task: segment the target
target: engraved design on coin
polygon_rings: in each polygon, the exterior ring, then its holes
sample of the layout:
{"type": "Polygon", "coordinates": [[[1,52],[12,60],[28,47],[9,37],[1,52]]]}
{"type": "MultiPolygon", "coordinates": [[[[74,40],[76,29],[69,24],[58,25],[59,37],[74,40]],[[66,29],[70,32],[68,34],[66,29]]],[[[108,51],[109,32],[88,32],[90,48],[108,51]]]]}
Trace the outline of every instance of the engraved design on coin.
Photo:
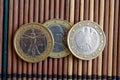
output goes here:
{"type": "Polygon", "coordinates": [[[18,30],[17,30],[15,35],[14,38],[14,46],[15,50],[19,57],[25,61],[29,62],[34,63],[44,60],[48,57],[53,48],[53,46],[54,42],[53,37],[51,33],[46,27],[39,23],[29,23],[27,24],[21,25],[18,30]]]}
{"type": "Polygon", "coordinates": [[[51,32],[53,36],[54,44],[53,45],[53,49],[50,55],[49,56],[53,58],[59,58],[64,57],[70,54],[69,50],[67,46],[67,35],[69,28],[70,30],[71,24],[70,23],[64,20],[56,19],[53,19],[46,21],[43,25],[47,27],[51,32]]]}
{"type": "Polygon", "coordinates": [[[100,43],[100,38],[98,33],[94,28],[87,26],[83,26],[85,27],[79,28],[79,29],[75,31],[74,38],[74,43],[75,49],[79,52],[81,53],[79,54],[83,54],[88,55],[92,53],[99,47],[100,43]]]}
{"type": "Polygon", "coordinates": [[[70,30],[68,34],[67,40],[68,44],[68,46],[73,55],[80,59],[86,60],[90,60],[95,58],[101,54],[105,46],[106,40],[106,38],[104,32],[100,27],[101,27],[100,25],[94,22],[87,20],[86,21],[82,21],[77,23],[74,25],[73,26],[70,30]]]}
{"type": "Polygon", "coordinates": [[[51,30],[51,31],[53,35],[54,39],[54,45],[53,52],[60,52],[64,50],[67,45],[65,41],[66,41],[66,38],[65,38],[67,31],[67,29],[62,25],[56,24],[58,25],[53,25],[48,28],[51,30]]]}
{"type": "Polygon", "coordinates": [[[20,40],[20,46],[24,53],[29,55],[30,56],[37,56],[44,52],[46,48],[47,44],[47,40],[45,35],[42,31],[35,29],[30,29],[26,31],[25,31],[21,37],[20,40]]]}

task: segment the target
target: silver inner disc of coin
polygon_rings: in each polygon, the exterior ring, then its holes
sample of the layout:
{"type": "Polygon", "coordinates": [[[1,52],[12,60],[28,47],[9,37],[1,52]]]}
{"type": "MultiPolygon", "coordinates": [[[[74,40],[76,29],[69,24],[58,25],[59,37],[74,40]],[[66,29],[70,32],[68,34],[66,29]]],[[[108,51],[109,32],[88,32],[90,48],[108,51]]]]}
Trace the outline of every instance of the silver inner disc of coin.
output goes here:
{"type": "Polygon", "coordinates": [[[80,52],[78,53],[88,55],[96,51],[97,47],[98,48],[100,44],[100,38],[99,34],[93,27],[85,26],[81,28],[80,27],[77,31],[76,29],[74,36],[73,34],[74,38],[73,37],[74,41],[74,46],[77,52],[80,52]]]}

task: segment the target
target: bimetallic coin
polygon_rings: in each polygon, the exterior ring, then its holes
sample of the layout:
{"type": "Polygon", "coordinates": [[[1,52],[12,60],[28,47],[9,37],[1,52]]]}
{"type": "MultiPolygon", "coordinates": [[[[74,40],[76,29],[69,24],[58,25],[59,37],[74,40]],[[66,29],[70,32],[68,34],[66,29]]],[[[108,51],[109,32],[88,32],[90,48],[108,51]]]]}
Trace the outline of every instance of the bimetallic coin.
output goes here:
{"type": "Polygon", "coordinates": [[[51,32],[53,36],[54,40],[54,47],[52,52],[49,56],[53,58],[59,58],[64,57],[68,55],[69,55],[69,51],[67,47],[67,33],[71,26],[70,23],[69,23],[66,21],[57,19],[54,19],[50,20],[44,23],[44,27],[45,25],[51,32]]]}
{"type": "Polygon", "coordinates": [[[32,62],[32,63],[41,61],[47,58],[51,51],[52,51],[53,43],[53,38],[49,30],[45,27],[40,24],[36,23],[31,23],[23,25],[22,25],[17,31],[14,38],[14,46],[17,53],[22,59],[28,62],[32,62]]]}
{"type": "Polygon", "coordinates": [[[68,45],[70,50],[73,54],[74,55],[79,58],[84,60],[88,60],[93,59],[100,55],[104,48],[105,47],[106,39],[105,35],[103,31],[97,23],[89,21],[82,21],[80,22],[75,24],[70,30],[68,34],[68,39],[67,37],[68,45]]]}

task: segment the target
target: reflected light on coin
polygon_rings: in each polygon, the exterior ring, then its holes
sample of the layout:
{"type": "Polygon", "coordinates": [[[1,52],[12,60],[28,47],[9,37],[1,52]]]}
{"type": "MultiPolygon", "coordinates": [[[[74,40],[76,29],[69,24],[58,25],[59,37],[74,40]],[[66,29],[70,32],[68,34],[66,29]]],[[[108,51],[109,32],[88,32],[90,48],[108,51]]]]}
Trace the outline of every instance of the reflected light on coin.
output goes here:
{"type": "Polygon", "coordinates": [[[75,33],[73,37],[74,37],[74,45],[76,49],[77,50],[83,54],[90,54],[96,50],[99,46],[100,42],[100,38],[99,35],[95,29],[91,27],[85,26],[85,27],[78,29],[75,33]]]}
{"type": "Polygon", "coordinates": [[[79,22],[74,25],[73,26],[70,30],[68,34],[67,40],[68,46],[73,55],[80,59],[87,60],[93,59],[100,55],[104,48],[105,47],[106,39],[105,35],[103,31],[97,23],[90,21],[83,21],[79,22]],[[73,38],[72,40],[70,39],[73,38]]]}

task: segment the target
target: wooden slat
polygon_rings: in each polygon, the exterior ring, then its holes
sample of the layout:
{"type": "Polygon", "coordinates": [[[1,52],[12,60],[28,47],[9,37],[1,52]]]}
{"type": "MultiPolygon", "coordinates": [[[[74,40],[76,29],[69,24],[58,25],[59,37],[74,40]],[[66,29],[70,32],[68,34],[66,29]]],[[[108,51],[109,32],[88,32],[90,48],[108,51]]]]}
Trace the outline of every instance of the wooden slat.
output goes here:
{"type": "MultiPolygon", "coordinates": [[[[34,0],[34,11],[33,9],[34,13],[33,17],[34,15],[34,20],[32,21],[37,22],[38,22],[39,17],[38,13],[39,15],[39,0],[34,0]]],[[[37,72],[38,66],[37,68],[37,63],[33,63],[32,66],[33,64],[32,70],[32,74],[35,75],[36,75],[36,76],[32,78],[32,80],[36,80],[37,79],[37,72]]]]}
{"type": "Polygon", "coordinates": [[[39,13],[40,17],[39,20],[40,18],[40,23],[43,23],[44,19],[44,9],[45,11],[44,5],[45,1],[44,0],[40,0],[40,6],[39,4],[40,8],[39,6],[40,12],[39,13]]]}
{"type": "MultiPolygon", "coordinates": [[[[43,23],[44,19],[44,8],[45,10],[44,5],[44,0],[39,0],[39,5],[40,3],[39,8],[39,17],[38,21],[41,23],[43,23]]],[[[42,75],[41,77],[43,68],[42,66],[44,65],[42,63],[44,62],[41,61],[39,62],[37,68],[38,66],[37,72],[38,70],[37,76],[38,74],[38,80],[42,80],[42,75]]]]}
{"type": "MultiPolygon", "coordinates": [[[[52,71],[54,70],[53,67],[53,59],[52,58],[48,58],[48,62],[49,60],[48,64],[49,68],[48,69],[48,75],[52,75],[52,71]]],[[[54,0],[50,0],[50,19],[53,19],[54,17],[54,5],[55,1],[54,0]]],[[[47,78],[49,79],[47,80],[52,80],[52,76],[47,78]]]]}
{"type": "MultiPolygon", "coordinates": [[[[24,2],[25,1],[21,0],[19,2],[19,9],[18,13],[19,11],[18,16],[19,20],[18,18],[19,22],[18,21],[19,28],[23,23],[23,13],[24,9],[23,11],[24,7],[24,2]]],[[[22,73],[22,60],[19,56],[18,58],[18,64],[17,68],[17,72],[20,76],[22,73]]],[[[21,76],[20,78],[19,76],[18,80],[22,80],[21,76]]]]}
{"type": "MultiPolygon", "coordinates": [[[[62,80],[63,67],[63,58],[59,58],[58,61],[58,73],[59,77],[58,80],[62,80]]],[[[59,7],[60,13],[60,19],[64,20],[64,10],[65,6],[64,8],[65,5],[64,4],[65,0],[60,0],[59,5],[60,3],[60,9],[59,7]]]]}
{"type": "MultiPolygon", "coordinates": [[[[89,20],[93,21],[94,11],[94,0],[91,0],[90,3],[90,19],[89,20]]],[[[91,78],[90,76],[92,75],[92,60],[89,60],[88,63],[88,79],[92,79],[91,78]]]]}
{"type": "Polygon", "coordinates": [[[104,76],[103,79],[107,79],[107,69],[108,65],[107,67],[108,59],[107,61],[108,57],[107,58],[108,54],[108,30],[109,16],[109,0],[105,0],[105,7],[104,20],[104,29],[106,37],[106,44],[103,55],[103,59],[102,62],[103,60],[102,71],[102,75],[104,76]]]}
{"type": "MultiPolygon", "coordinates": [[[[108,49],[108,74],[106,75],[111,76],[112,76],[112,63],[113,49],[113,34],[114,20],[114,0],[110,0],[110,10],[109,15],[110,13],[109,18],[109,35],[108,46],[109,44],[108,49]]],[[[108,79],[109,79],[109,78],[108,77],[108,79]]],[[[111,79],[111,78],[110,77],[110,79],[111,79]]]]}
{"type": "MultiPolygon", "coordinates": [[[[13,49],[12,51],[13,45],[12,44],[13,30],[13,0],[11,0],[9,3],[9,27],[8,34],[9,32],[8,37],[8,66],[9,66],[7,70],[7,74],[9,74],[9,76],[12,72],[12,55],[13,49]]],[[[11,80],[11,78],[8,78],[8,80],[11,80]]],[[[0,17],[0,19],[1,19],[1,18],[0,17]]],[[[1,37],[1,39],[2,39],[2,38],[1,37]]],[[[2,66],[2,65],[1,64],[1,66],[2,66]]]]}
{"type": "Polygon", "coordinates": [[[118,35],[118,56],[117,59],[118,57],[117,61],[117,65],[118,63],[117,68],[117,77],[118,75],[120,79],[120,1],[119,3],[119,16],[118,17],[119,19],[118,24],[119,22],[118,28],[119,26],[118,35]]]}
{"type": "Polygon", "coordinates": [[[39,8],[40,3],[39,5],[39,0],[35,0],[34,5],[34,22],[38,22],[39,16],[39,11],[40,13],[39,8]]]}
{"type": "MultiPolygon", "coordinates": [[[[13,22],[14,20],[13,25],[13,31],[14,29],[13,34],[15,34],[15,33],[18,28],[18,3],[19,5],[18,0],[14,0],[14,11],[13,16],[14,14],[13,22]]],[[[17,56],[15,50],[13,48],[13,53],[12,60],[13,64],[11,65],[13,66],[12,69],[13,67],[12,71],[13,69],[12,73],[16,75],[12,75],[15,76],[16,76],[17,72],[17,56]]],[[[17,80],[17,78],[15,77],[13,77],[13,80],[17,80]]]]}
{"type": "Polygon", "coordinates": [[[65,5],[65,18],[68,22],[69,21],[70,15],[70,0],[66,0],[65,5]]]}
{"type": "MultiPolygon", "coordinates": [[[[97,24],[98,22],[99,10],[99,0],[95,0],[94,3],[94,20],[97,24]]],[[[97,73],[97,59],[96,57],[93,61],[93,66],[92,64],[93,68],[92,66],[93,70],[92,74],[94,76],[91,78],[97,79],[97,75],[96,77],[97,73]]]]}
{"type": "MultiPolygon", "coordinates": [[[[58,71],[57,67],[58,69],[58,59],[56,58],[57,59],[53,59],[53,64],[54,62],[53,66],[54,70],[53,71],[53,75],[55,75],[55,77],[53,77],[53,80],[57,80],[57,75],[58,71]]],[[[59,0],[55,0],[55,18],[58,19],[59,19],[59,0]]]]}
{"type": "Polygon", "coordinates": [[[119,0],[115,0],[115,6],[114,10],[115,8],[114,19],[114,35],[113,40],[114,38],[113,43],[113,64],[115,64],[111,66],[113,66],[112,71],[112,75],[114,76],[113,79],[116,79],[117,71],[117,64],[118,66],[117,61],[117,57],[118,53],[117,55],[118,51],[118,47],[117,49],[118,45],[117,47],[118,43],[118,22],[119,18],[118,20],[119,16],[118,18],[119,14],[119,0]]]}
{"type": "MultiPolygon", "coordinates": [[[[24,20],[23,18],[24,22],[22,23],[26,24],[24,23],[28,23],[28,12],[29,4],[29,0],[25,0],[24,3],[24,18],[23,16],[24,20]]],[[[22,74],[25,74],[23,75],[28,76],[26,75],[27,73],[27,64],[28,66],[27,62],[23,61],[23,65],[22,63],[23,67],[22,74]]],[[[22,79],[25,80],[27,80],[27,77],[23,77],[22,79]]]]}
{"type": "MultiPolygon", "coordinates": [[[[1,65],[0,70],[0,75],[2,72],[2,39],[3,41],[2,37],[3,33],[2,35],[3,31],[3,6],[4,8],[3,0],[0,0],[0,67],[1,65]]],[[[12,11],[11,10],[11,12],[12,12],[12,11]]]]}
{"type": "MultiPolygon", "coordinates": [[[[74,22],[74,10],[75,4],[75,0],[70,0],[70,22],[73,26],[74,22]]],[[[73,71],[73,55],[71,53],[68,57],[68,75],[71,76],[73,71]]],[[[70,78],[69,80],[71,80],[70,78]]]]}
{"type": "MultiPolygon", "coordinates": [[[[100,26],[101,24],[101,29],[103,29],[104,19],[104,0],[100,0],[100,9],[99,22],[100,26]]],[[[98,58],[98,66],[97,70],[98,74],[97,72],[98,78],[101,76],[102,76],[102,58],[103,52],[98,58]]]]}
{"type": "MultiPolygon", "coordinates": [[[[84,20],[88,20],[89,18],[89,0],[84,0],[84,20]]],[[[83,79],[87,78],[87,73],[88,69],[87,71],[87,64],[88,66],[87,61],[84,60],[82,64],[82,69],[83,67],[82,71],[82,75],[83,79]]]]}
{"type": "MultiPolygon", "coordinates": [[[[3,7],[4,7],[3,0],[0,0],[0,74],[2,74],[2,41],[3,40],[2,37],[3,37],[3,7]]],[[[9,54],[11,54],[11,50],[9,54]]],[[[8,71],[11,72],[11,70],[8,71]]],[[[12,60],[9,58],[10,60],[12,60]]],[[[0,80],[1,80],[1,77],[0,80]]],[[[12,12],[12,11],[11,11],[12,12]]],[[[11,36],[11,35],[10,35],[11,36]]],[[[8,49],[9,50],[9,49],[8,49]]],[[[2,76],[1,76],[2,77],[2,76]]]]}
{"type": "MultiPolygon", "coordinates": [[[[32,0],[30,0],[29,5],[29,20],[28,18],[29,23],[32,23],[33,22],[33,18],[34,12],[33,14],[34,10],[34,1],[32,0]]],[[[28,76],[31,75],[32,75],[32,63],[28,63],[27,70],[28,76]]],[[[28,78],[28,80],[32,80],[32,78],[28,78]]]]}
{"type": "MultiPolygon", "coordinates": [[[[24,23],[28,23],[28,12],[29,4],[29,0],[25,0],[24,3],[24,23]]],[[[26,73],[27,75],[27,62],[23,61],[23,69],[22,73],[26,75],[27,76],[26,73]]],[[[27,78],[27,77],[23,77],[23,80],[26,80],[27,78]]]]}
{"type": "MultiPolygon", "coordinates": [[[[65,14],[64,19],[68,21],[69,21],[70,16],[69,18],[70,12],[69,14],[70,8],[69,10],[70,6],[70,0],[65,0],[65,6],[64,10],[65,8],[64,12],[65,10],[64,16],[65,14]]],[[[64,62],[62,63],[64,64],[63,67],[63,80],[67,80],[67,76],[64,75],[67,75],[68,69],[68,57],[63,58],[64,62]]]]}
{"type": "MultiPolygon", "coordinates": [[[[82,21],[84,17],[83,18],[84,14],[84,0],[81,0],[80,3],[80,21],[82,21]]],[[[82,79],[82,64],[82,60],[79,60],[78,63],[78,76],[80,76],[81,78],[79,79],[82,79]]]]}
{"type": "MultiPolygon", "coordinates": [[[[78,57],[77,59],[74,55],[73,60],[73,75],[72,73],[73,77],[73,80],[77,80],[78,67],[78,57]]],[[[75,0],[75,5],[76,3],[75,7],[74,16],[74,21],[76,24],[79,20],[79,11],[80,13],[79,9],[80,11],[79,6],[80,2],[79,1],[81,0],[75,0]]]]}
{"type": "Polygon", "coordinates": [[[65,0],[61,0],[60,3],[60,19],[64,20],[64,16],[65,18],[64,14],[65,12],[64,13],[65,9],[65,0]]]}
{"type": "MultiPolygon", "coordinates": [[[[47,80],[47,76],[46,75],[47,75],[48,65],[48,59],[45,59],[43,62],[43,75],[44,75],[46,76],[42,78],[44,79],[42,80],[47,80]]],[[[49,19],[49,0],[45,0],[45,15],[44,19],[45,21],[49,19]]]]}
{"type": "Polygon", "coordinates": [[[75,0],[75,9],[74,13],[75,11],[74,17],[75,15],[74,19],[74,23],[75,23],[79,22],[80,12],[80,0],[75,0]]]}

